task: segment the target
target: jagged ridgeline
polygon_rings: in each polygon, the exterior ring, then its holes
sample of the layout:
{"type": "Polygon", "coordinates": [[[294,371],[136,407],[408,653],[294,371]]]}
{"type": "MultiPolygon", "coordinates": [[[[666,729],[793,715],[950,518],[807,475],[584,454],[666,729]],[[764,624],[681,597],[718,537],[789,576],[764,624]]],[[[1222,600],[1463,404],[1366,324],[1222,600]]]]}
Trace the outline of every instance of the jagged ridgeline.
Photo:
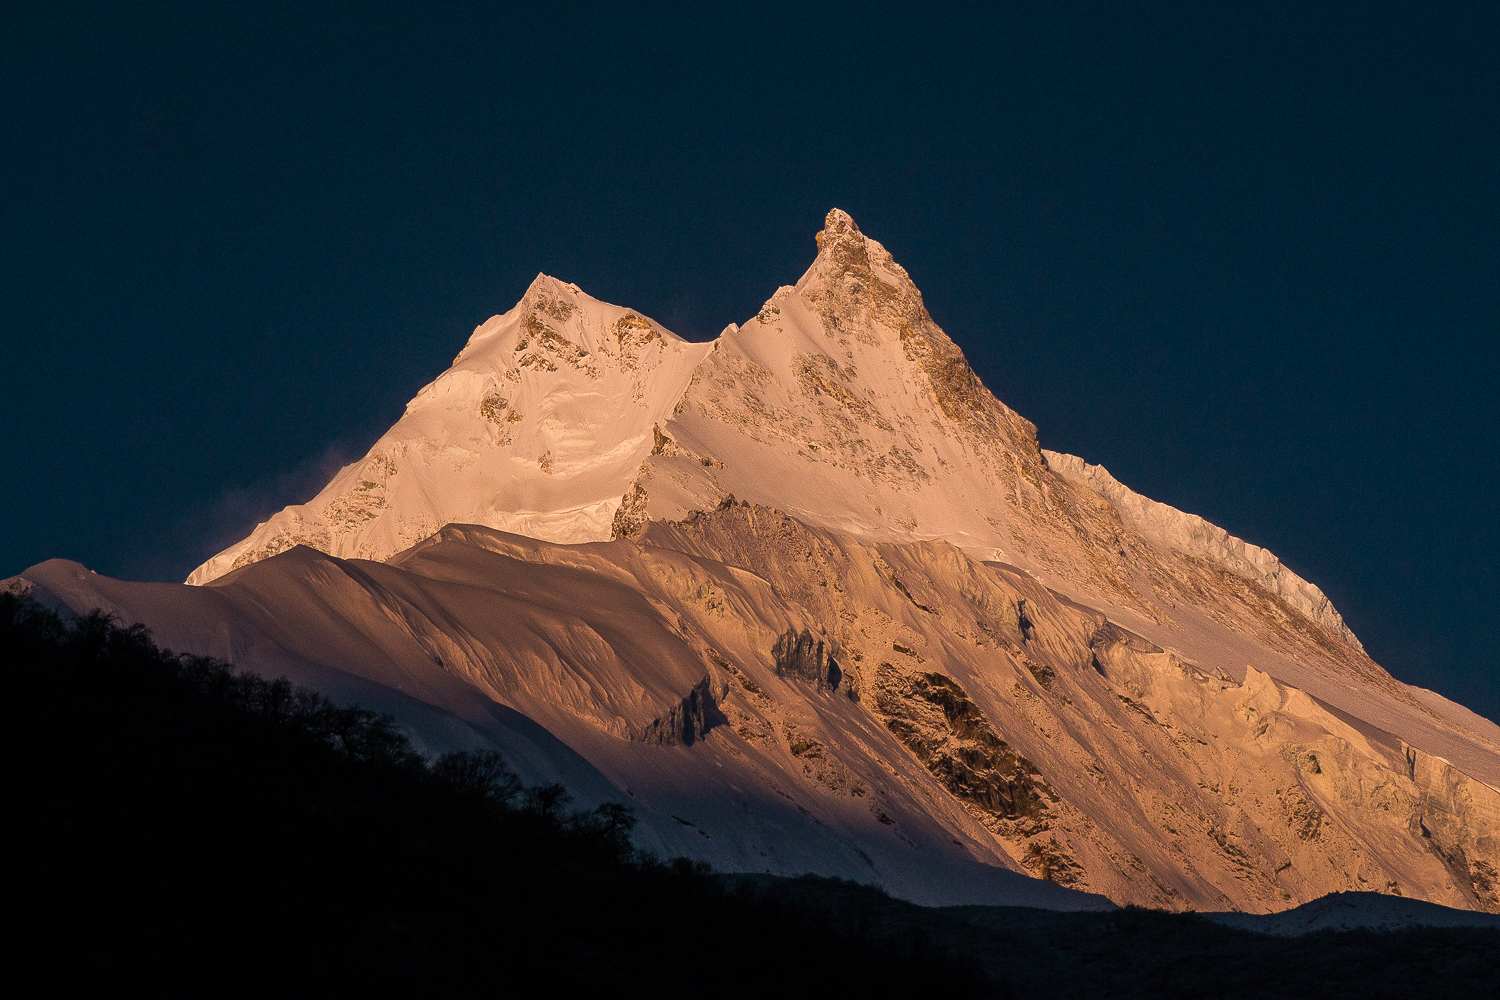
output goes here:
{"type": "Polygon", "coordinates": [[[1078,910],[1130,903],[1176,910],[1280,911],[1337,891],[1386,893],[1470,909],[1500,909],[1500,728],[1429,692],[1403,685],[1371,660],[1324,594],[1263,549],[1129,490],[1098,466],[1042,449],[1034,427],[983,386],[893,256],[837,209],[827,216],[807,273],[710,343],[687,343],[642,312],[597,301],[576,286],[540,275],[513,309],[488,321],[374,447],[309,501],[280,512],[176,586],[115,582],[59,560],[33,567],[6,585],[78,614],[98,607],[148,625],[172,647],[222,658],[393,713],[426,754],[473,747],[499,749],[532,784],[566,783],[582,804],[629,803],[641,844],[739,873],[843,876],[923,904],[1012,903],[1078,910]]]}

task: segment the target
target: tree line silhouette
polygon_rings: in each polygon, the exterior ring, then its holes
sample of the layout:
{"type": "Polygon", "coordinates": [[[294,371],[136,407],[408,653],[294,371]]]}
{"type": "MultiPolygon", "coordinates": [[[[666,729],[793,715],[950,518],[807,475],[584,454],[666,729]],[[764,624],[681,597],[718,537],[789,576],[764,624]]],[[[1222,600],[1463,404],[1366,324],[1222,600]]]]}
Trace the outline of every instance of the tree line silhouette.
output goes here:
{"type": "Polygon", "coordinates": [[[424,759],[391,718],[211,660],[159,649],[147,630],[97,613],[68,620],[24,597],[0,593],[0,728],[10,742],[0,759],[9,843],[4,897],[9,915],[7,983],[17,995],[70,993],[85,988],[157,995],[530,997],[1031,996],[1380,998],[1415,995],[1491,995],[1500,984],[1500,932],[1463,928],[1317,934],[1286,940],[1230,930],[1193,915],[1129,909],[1107,913],[1064,913],[1001,907],[922,908],[839,879],[724,876],[684,859],[660,860],[633,848],[631,810],[619,804],[576,810],[562,785],[525,786],[497,752],[471,751],[424,759]]]}
{"type": "Polygon", "coordinates": [[[524,786],[495,751],[454,752],[429,763],[414,750],[393,719],[209,659],[159,649],[144,626],[125,626],[100,612],[69,621],[23,597],[0,595],[0,719],[11,742],[4,766],[14,840],[7,901],[24,919],[11,974],[51,994],[87,983],[165,996],[211,992],[290,996],[764,995],[779,990],[985,989],[981,973],[915,935],[872,934],[866,926],[746,888],[733,890],[702,864],[645,856],[631,846],[632,813],[619,803],[576,811],[562,785],[524,786]]]}

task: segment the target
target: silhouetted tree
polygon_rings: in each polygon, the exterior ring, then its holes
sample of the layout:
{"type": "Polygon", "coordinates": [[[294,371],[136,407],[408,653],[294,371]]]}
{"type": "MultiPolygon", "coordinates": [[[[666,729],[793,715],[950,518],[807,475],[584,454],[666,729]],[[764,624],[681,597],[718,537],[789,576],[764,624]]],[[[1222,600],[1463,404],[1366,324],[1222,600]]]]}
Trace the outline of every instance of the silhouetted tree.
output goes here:
{"type": "Polygon", "coordinates": [[[482,800],[508,807],[523,791],[522,781],[509,767],[501,753],[493,750],[465,750],[442,755],[432,767],[433,776],[446,783],[462,796],[482,800]]]}

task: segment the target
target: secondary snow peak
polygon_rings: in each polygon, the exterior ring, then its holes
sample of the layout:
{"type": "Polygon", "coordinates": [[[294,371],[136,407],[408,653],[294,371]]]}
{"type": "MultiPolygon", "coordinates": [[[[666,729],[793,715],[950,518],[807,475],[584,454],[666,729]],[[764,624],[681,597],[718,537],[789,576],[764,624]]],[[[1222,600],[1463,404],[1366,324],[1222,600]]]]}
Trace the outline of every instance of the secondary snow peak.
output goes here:
{"type": "Polygon", "coordinates": [[[639,465],[653,448],[652,426],[666,421],[697,365],[713,345],[688,343],[642,314],[595,299],[573,285],[540,273],[514,308],[481,324],[450,368],[417,394],[402,417],[361,461],[345,469],[312,501],[280,511],[243,541],[207,561],[188,580],[205,584],[233,570],[303,543],[336,556],[385,559],[452,523],[478,524],[560,542],[604,541],[639,465]]]}

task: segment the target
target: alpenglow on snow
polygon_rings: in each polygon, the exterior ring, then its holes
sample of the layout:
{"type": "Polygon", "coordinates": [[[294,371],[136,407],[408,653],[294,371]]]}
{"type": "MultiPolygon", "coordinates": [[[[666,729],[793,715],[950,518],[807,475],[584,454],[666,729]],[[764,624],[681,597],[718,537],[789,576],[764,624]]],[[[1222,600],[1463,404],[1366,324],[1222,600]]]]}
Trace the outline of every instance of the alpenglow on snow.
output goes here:
{"type": "Polygon", "coordinates": [[[177,585],[122,583],[55,559],[6,582],[56,606],[144,622],[171,648],[218,656],[395,714],[426,751],[496,746],[531,780],[564,781],[582,804],[621,800],[637,811],[640,847],[707,860],[724,871],[838,874],[922,903],[1014,903],[1072,909],[1130,903],[1179,909],[1279,912],[1335,891],[1384,892],[1470,909],[1500,910],[1500,728],[1433,694],[1398,682],[1371,660],[1326,597],[1269,553],[1196,517],[1136,495],[1097,465],[1042,449],[1033,425],[994,397],[930,316],[910,276],[842,211],[828,214],[809,270],[711,343],[687,343],[644,314],[597,301],[573,285],[540,275],[511,310],[479,326],[450,369],[419,393],[393,428],[308,502],[281,511],[177,585]]]}

